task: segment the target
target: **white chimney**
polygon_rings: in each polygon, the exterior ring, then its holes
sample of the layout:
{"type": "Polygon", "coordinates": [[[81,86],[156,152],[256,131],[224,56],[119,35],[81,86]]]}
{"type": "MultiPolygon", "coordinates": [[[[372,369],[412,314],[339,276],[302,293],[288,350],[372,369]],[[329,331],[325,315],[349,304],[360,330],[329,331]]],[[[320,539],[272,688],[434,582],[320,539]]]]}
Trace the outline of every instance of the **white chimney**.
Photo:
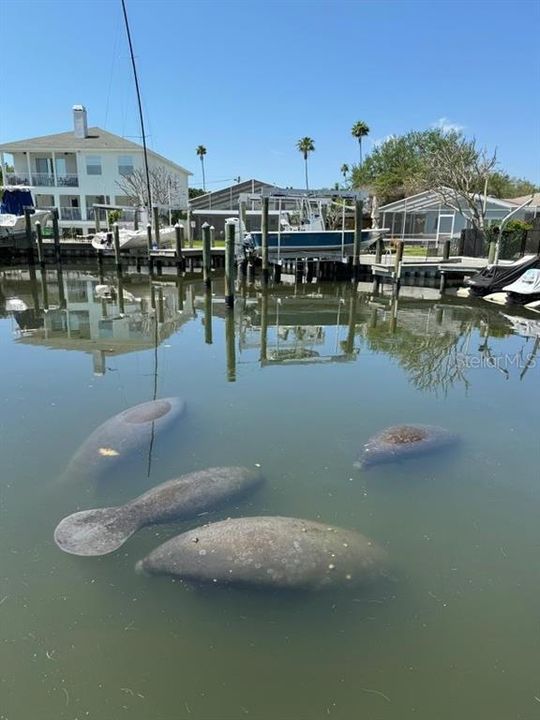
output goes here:
{"type": "Polygon", "coordinates": [[[86,108],[82,105],[73,105],[74,134],[76,138],[84,139],[88,136],[87,115],[86,108]]]}

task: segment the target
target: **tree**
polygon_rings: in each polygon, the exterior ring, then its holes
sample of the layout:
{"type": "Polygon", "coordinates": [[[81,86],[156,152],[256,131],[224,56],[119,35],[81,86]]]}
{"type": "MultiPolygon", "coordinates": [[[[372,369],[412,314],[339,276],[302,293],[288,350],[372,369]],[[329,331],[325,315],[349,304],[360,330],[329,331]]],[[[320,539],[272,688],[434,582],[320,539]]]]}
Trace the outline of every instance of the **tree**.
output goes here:
{"type": "MultiPolygon", "coordinates": [[[[173,205],[178,204],[177,199],[180,189],[180,184],[178,176],[170,172],[163,166],[158,165],[149,169],[150,185],[153,205],[173,205]]],[[[133,172],[128,175],[122,177],[117,183],[123,194],[127,196],[133,204],[144,206],[148,204],[148,195],[145,171],[140,168],[136,168],[133,172]]]]}
{"type": "Polygon", "coordinates": [[[306,190],[309,190],[308,173],[308,157],[309,153],[315,151],[314,140],[306,136],[297,141],[297,148],[303,155],[304,160],[305,164],[305,176],[306,190]]]}
{"type": "Polygon", "coordinates": [[[198,197],[202,195],[206,194],[204,190],[200,188],[191,188],[191,186],[188,190],[188,197],[190,200],[198,197]]]}
{"type": "Polygon", "coordinates": [[[201,163],[202,173],[202,179],[203,189],[206,193],[205,174],[205,170],[204,159],[207,152],[205,146],[199,145],[196,149],[196,153],[199,158],[201,163]]]}
{"type": "Polygon", "coordinates": [[[365,122],[361,121],[357,121],[353,126],[351,130],[351,135],[358,140],[359,145],[360,167],[363,163],[362,154],[362,138],[367,136],[369,134],[370,130],[369,126],[365,122]]]}
{"type": "Polygon", "coordinates": [[[341,174],[342,174],[344,179],[346,179],[350,169],[348,164],[344,163],[341,167],[341,174]]]}
{"type": "Polygon", "coordinates": [[[422,148],[422,173],[425,184],[436,192],[443,202],[464,216],[469,218],[474,228],[483,233],[485,226],[489,180],[497,161],[496,152],[490,153],[485,149],[478,148],[474,139],[469,140],[460,133],[452,131],[448,133],[442,133],[422,148]]]}
{"type": "Polygon", "coordinates": [[[540,192],[540,188],[524,178],[519,178],[511,177],[508,173],[494,171],[490,176],[488,188],[488,194],[493,197],[500,198],[507,198],[520,197],[532,194],[536,192],[540,192]]]}

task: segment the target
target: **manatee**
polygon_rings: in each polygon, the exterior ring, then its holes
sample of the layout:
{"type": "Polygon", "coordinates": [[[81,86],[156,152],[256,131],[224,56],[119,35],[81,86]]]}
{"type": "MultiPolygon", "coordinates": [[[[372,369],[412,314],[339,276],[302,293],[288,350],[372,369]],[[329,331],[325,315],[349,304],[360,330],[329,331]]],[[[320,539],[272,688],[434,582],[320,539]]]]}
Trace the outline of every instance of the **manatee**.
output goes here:
{"type": "Polygon", "coordinates": [[[139,404],[114,416],[98,427],[79,448],[71,460],[67,469],[68,476],[74,474],[110,478],[114,476],[114,471],[122,462],[146,458],[150,448],[157,437],[172,427],[185,410],[185,402],[179,398],[169,397],[139,404]]]}
{"type": "Polygon", "coordinates": [[[257,487],[264,480],[258,470],[241,467],[216,467],[187,474],[160,484],[122,506],[93,509],[74,513],[63,519],[56,528],[54,535],[55,542],[64,552],[84,556],[94,556],[107,554],[121,547],[128,538],[144,526],[191,518],[202,512],[216,509],[221,505],[257,487]]]}
{"type": "Polygon", "coordinates": [[[382,463],[396,461],[427,453],[452,445],[458,441],[458,436],[442,427],[417,424],[391,426],[373,436],[365,444],[359,460],[355,465],[362,468],[382,463]]]}
{"type": "Polygon", "coordinates": [[[367,583],[382,575],[385,558],[385,552],[365,536],[353,531],[332,527],[316,522],[296,518],[263,516],[229,519],[200,527],[170,539],[137,563],[136,570],[155,574],[175,575],[188,582],[208,583],[295,590],[319,590],[344,586],[354,586],[367,583]]]}

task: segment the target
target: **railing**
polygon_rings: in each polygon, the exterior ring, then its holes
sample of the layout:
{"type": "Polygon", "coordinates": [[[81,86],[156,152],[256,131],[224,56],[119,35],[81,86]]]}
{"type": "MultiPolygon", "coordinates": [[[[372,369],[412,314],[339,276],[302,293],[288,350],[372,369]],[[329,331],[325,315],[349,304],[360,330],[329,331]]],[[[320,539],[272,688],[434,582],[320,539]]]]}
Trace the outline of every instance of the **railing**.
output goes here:
{"type": "Polygon", "coordinates": [[[32,184],[36,186],[54,186],[54,174],[49,173],[32,172],[32,184]]]}
{"type": "Polygon", "coordinates": [[[78,175],[75,173],[65,173],[67,174],[57,175],[57,185],[65,187],[76,187],[79,185],[78,180],[78,175]]]}
{"type": "Polygon", "coordinates": [[[12,185],[29,185],[31,184],[29,176],[25,174],[21,173],[7,172],[6,174],[7,184],[12,185]]]}
{"type": "Polygon", "coordinates": [[[60,214],[61,220],[81,220],[81,208],[61,207],[60,210],[60,214]]]}

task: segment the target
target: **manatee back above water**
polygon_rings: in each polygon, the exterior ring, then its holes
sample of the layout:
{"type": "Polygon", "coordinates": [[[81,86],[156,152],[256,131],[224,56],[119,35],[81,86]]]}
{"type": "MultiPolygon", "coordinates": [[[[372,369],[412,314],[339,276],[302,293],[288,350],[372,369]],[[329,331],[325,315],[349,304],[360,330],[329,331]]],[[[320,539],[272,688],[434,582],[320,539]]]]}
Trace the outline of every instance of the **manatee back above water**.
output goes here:
{"type": "Polygon", "coordinates": [[[137,530],[148,525],[195,517],[199,513],[214,510],[226,503],[254,489],[262,483],[263,478],[259,470],[243,467],[216,467],[190,473],[159,485],[121,506],[81,511],[68,516],[59,523],[54,534],[55,543],[65,552],[83,556],[95,556],[107,554],[119,548],[137,530]]]}
{"type": "Polygon", "coordinates": [[[176,575],[186,581],[284,589],[313,590],[343,586],[355,586],[369,582],[381,576],[385,562],[385,552],[371,540],[357,532],[328,526],[317,522],[287,517],[247,517],[230,519],[201,527],[175,537],[163,544],[138,563],[137,569],[156,574],[176,575]]]}
{"type": "Polygon", "coordinates": [[[128,409],[109,419],[97,428],[78,449],[72,458],[67,469],[67,475],[101,478],[107,476],[123,463],[138,458],[142,460],[146,457],[153,442],[174,426],[185,410],[185,402],[178,397],[169,397],[140,404],[128,409]]]}
{"type": "Polygon", "coordinates": [[[381,463],[396,461],[434,451],[457,443],[458,436],[442,427],[418,424],[408,424],[389,427],[370,438],[362,449],[357,466],[364,468],[381,463]]]}

